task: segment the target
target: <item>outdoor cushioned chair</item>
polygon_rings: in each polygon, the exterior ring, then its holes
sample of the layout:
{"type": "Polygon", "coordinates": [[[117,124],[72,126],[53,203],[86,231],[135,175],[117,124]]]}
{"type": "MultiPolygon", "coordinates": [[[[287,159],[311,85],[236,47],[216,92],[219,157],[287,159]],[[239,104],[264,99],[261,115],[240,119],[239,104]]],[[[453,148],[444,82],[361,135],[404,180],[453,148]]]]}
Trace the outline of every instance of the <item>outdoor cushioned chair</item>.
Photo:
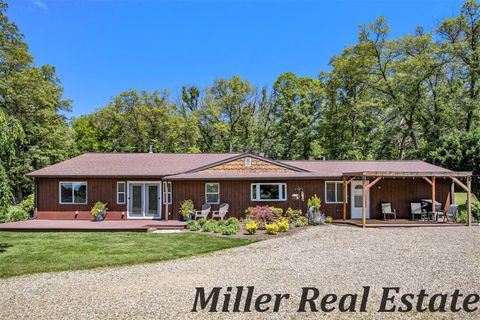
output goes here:
{"type": "Polygon", "coordinates": [[[435,212],[435,221],[438,222],[438,218],[441,217],[443,217],[443,222],[447,222],[449,220],[456,222],[458,217],[458,205],[450,205],[447,211],[442,210],[435,212]]]}
{"type": "Polygon", "coordinates": [[[228,212],[229,204],[223,203],[219,206],[219,210],[217,211],[212,211],[212,219],[217,218],[223,220],[226,215],[228,212]]]}
{"type": "Polygon", "coordinates": [[[392,211],[391,204],[389,203],[382,203],[381,205],[382,209],[382,213],[384,217],[384,220],[386,220],[386,216],[391,214],[396,221],[396,211],[394,208],[392,211]]]}
{"type": "Polygon", "coordinates": [[[211,209],[211,205],[207,204],[203,204],[201,210],[196,210],[195,213],[195,220],[198,218],[203,218],[207,219],[207,218],[209,214],[211,209]]]}
{"type": "Polygon", "coordinates": [[[427,212],[422,208],[422,204],[420,203],[411,203],[411,210],[412,220],[415,220],[415,215],[420,215],[420,219],[425,220],[427,219],[427,212]]]}

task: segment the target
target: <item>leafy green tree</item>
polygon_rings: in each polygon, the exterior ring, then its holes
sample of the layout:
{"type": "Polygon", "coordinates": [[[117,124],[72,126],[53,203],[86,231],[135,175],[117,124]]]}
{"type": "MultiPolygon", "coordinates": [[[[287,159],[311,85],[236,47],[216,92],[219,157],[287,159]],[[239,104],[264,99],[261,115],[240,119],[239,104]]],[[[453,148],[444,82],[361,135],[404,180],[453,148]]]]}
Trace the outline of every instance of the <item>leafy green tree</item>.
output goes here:
{"type": "Polygon", "coordinates": [[[62,99],[63,90],[52,66],[47,65],[38,67],[33,64],[33,57],[29,54],[27,45],[23,40],[23,36],[14,23],[9,22],[6,12],[7,7],[6,3],[0,2],[0,109],[7,118],[15,121],[23,131],[25,137],[22,141],[15,143],[14,157],[4,165],[7,178],[13,189],[14,195],[18,202],[32,191],[33,185],[30,179],[26,178],[25,174],[31,171],[63,160],[71,156],[74,147],[64,113],[69,111],[69,101],[62,99]]]}

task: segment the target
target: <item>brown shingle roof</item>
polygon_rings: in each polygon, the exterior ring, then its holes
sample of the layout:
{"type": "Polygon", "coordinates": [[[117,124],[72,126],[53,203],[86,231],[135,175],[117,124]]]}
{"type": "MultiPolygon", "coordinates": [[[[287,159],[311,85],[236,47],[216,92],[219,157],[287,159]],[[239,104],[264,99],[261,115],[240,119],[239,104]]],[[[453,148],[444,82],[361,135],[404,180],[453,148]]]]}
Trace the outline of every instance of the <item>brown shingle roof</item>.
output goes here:
{"type": "Polygon", "coordinates": [[[87,153],[77,157],[30,173],[29,176],[36,177],[158,177],[168,176],[172,179],[284,179],[308,179],[324,177],[340,177],[347,172],[383,171],[398,172],[451,172],[448,170],[419,160],[405,161],[326,161],[320,160],[300,161],[280,161],[290,166],[299,168],[308,172],[300,172],[282,173],[278,172],[262,173],[210,172],[188,172],[200,167],[232,158],[238,158],[239,153],[206,153],[200,154],[172,153],[87,153]]]}
{"type": "Polygon", "coordinates": [[[316,161],[293,160],[289,161],[281,161],[293,166],[299,167],[305,170],[329,176],[341,176],[347,172],[352,172],[381,171],[385,172],[389,171],[394,172],[436,172],[441,173],[446,172],[450,172],[450,170],[419,160],[355,160],[322,160],[316,161]]]}
{"type": "Polygon", "coordinates": [[[159,177],[188,171],[207,164],[223,160],[238,155],[238,153],[206,153],[202,154],[182,153],[87,153],[76,157],[44,168],[27,174],[33,177],[86,177],[93,176],[114,177],[118,176],[153,177],[159,177]]]}

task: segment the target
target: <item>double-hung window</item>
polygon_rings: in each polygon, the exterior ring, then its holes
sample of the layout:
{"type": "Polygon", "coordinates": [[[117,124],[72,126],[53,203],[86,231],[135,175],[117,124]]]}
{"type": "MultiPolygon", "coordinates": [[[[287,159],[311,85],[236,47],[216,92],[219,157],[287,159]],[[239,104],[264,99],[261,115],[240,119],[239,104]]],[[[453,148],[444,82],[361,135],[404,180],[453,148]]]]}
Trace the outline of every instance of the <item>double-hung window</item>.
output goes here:
{"type": "Polygon", "coordinates": [[[125,192],[126,194],[125,187],[125,182],[121,181],[123,182],[117,182],[117,204],[125,204],[125,192]]]}
{"type": "Polygon", "coordinates": [[[206,183],[205,186],[205,202],[208,204],[219,204],[220,202],[220,188],[219,183],[206,183]]]}
{"type": "Polygon", "coordinates": [[[343,182],[341,181],[328,181],[326,182],[325,183],[325,195],[326,203],[343,203],[343,182]]]}
{"type": "Polygon", "coordinates": [[[59,182],[59,198],[60,204],[87,204],[87,182],[59,182]]]}
{"type": "Polygon", "coordinates": [[[287,191],[285,183],[252,183],[251,186],[251,201],[285,201],[287,198],[287,191]]]}

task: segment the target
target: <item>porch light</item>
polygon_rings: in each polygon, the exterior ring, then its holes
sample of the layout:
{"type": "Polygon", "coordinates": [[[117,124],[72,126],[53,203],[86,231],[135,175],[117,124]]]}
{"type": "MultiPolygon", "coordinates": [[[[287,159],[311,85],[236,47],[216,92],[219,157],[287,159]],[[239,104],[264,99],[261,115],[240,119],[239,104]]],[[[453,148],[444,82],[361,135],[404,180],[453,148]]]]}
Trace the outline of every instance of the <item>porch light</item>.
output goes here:
{"type": "Polygon", "coordinates": [[[382,186],[381,185],[377,185],[377,189],[380,190],[382,186]]]}

